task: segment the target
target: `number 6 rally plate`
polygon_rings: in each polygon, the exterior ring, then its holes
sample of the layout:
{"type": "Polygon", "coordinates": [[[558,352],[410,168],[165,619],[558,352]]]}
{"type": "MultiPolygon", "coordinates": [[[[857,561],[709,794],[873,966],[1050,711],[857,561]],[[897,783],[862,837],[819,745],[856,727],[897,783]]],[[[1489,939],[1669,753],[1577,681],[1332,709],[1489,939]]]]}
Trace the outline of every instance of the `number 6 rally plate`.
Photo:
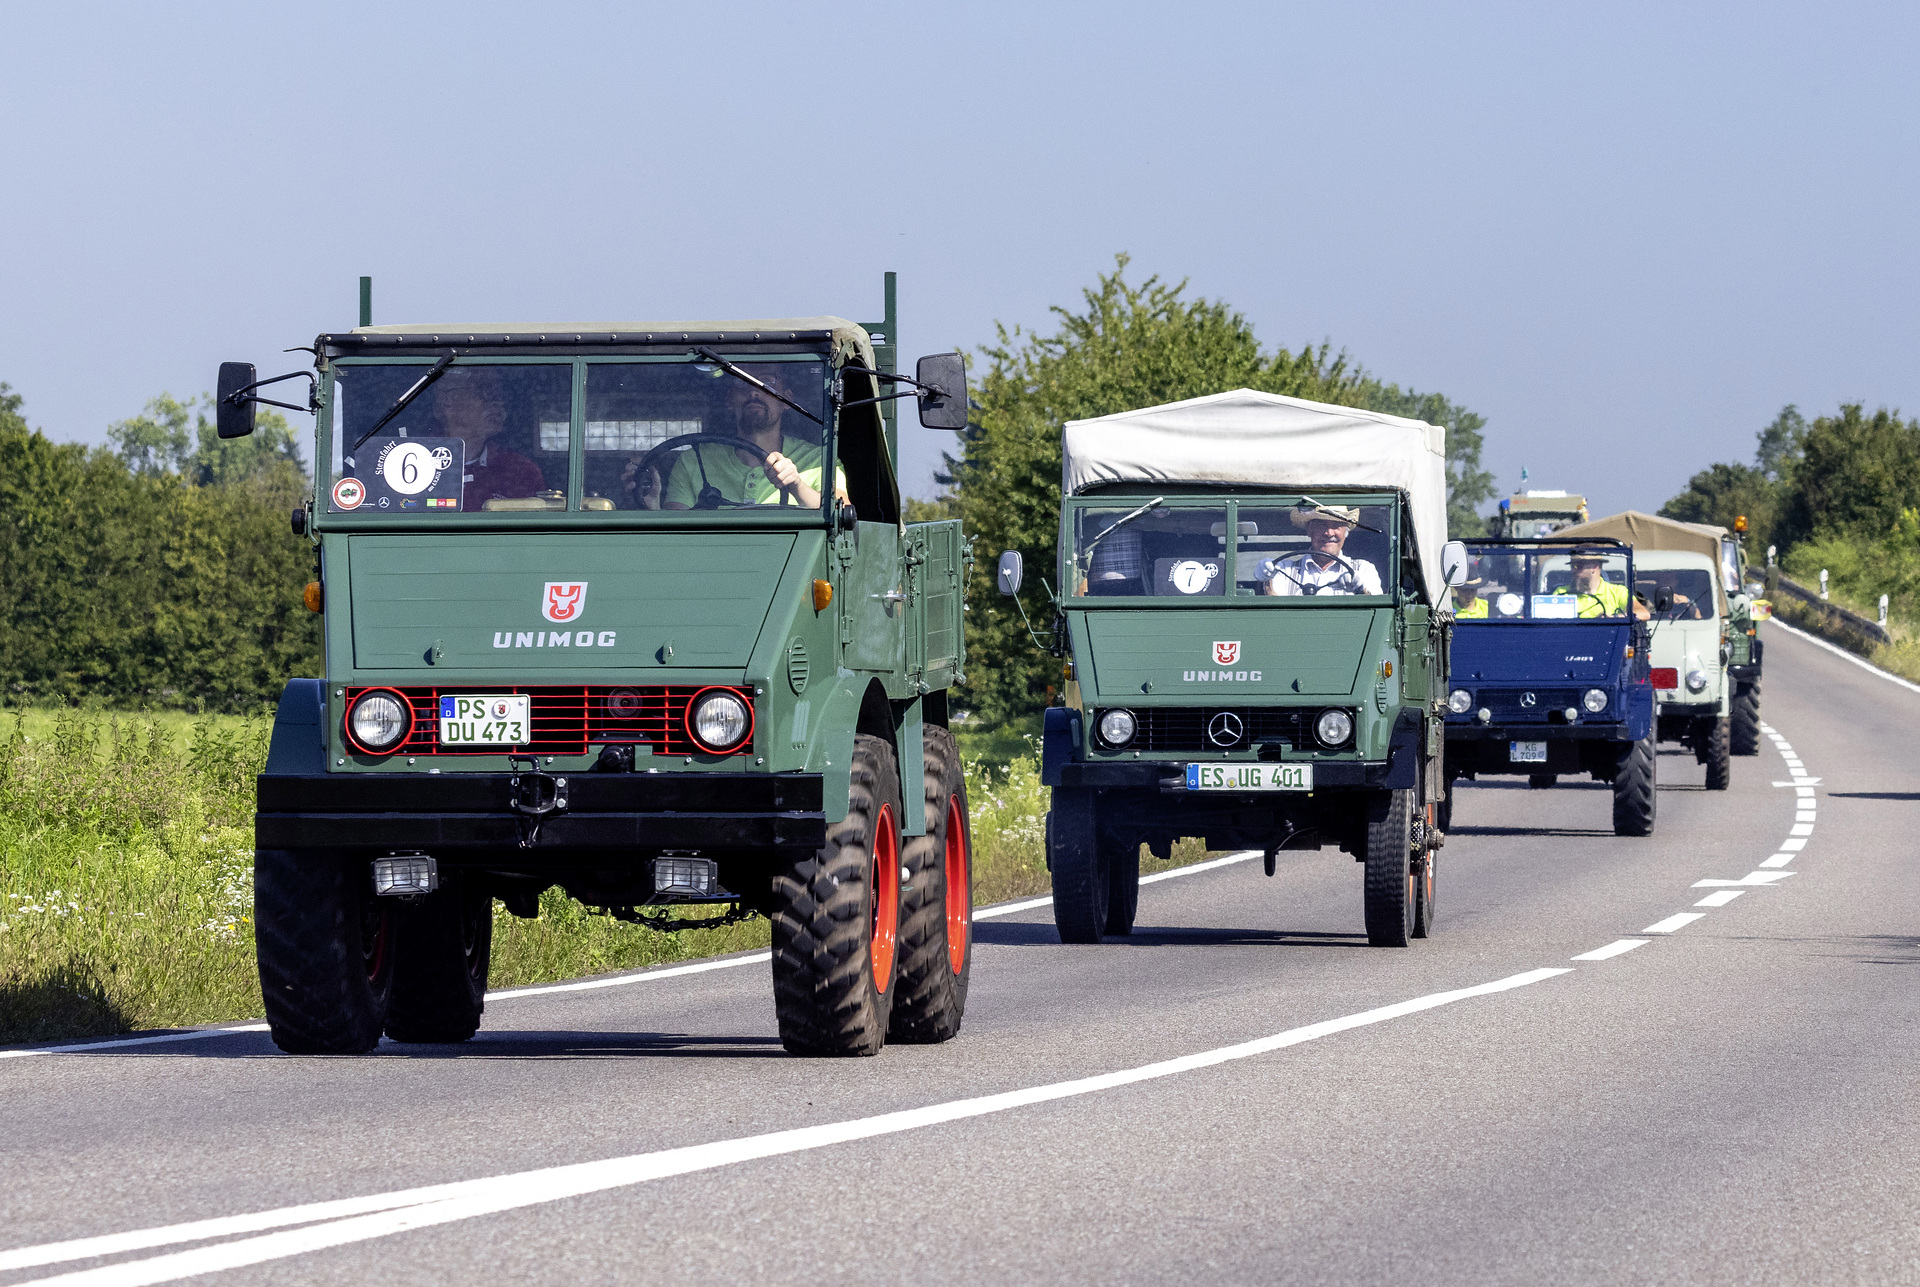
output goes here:
{"type": "Polygon", "coordinates": [[[1186,785],[1188,790],[1239,791],[1311,791],[1313,787],[1313,766],[1309,764],[1244,763],[1187,764],[1186,769],[1186,785]]]}
{"type": "Polygon", "coordinates": [[[524,694],[500,695],[453,695],[440,697],[440,743],[444,746],[467,745],[519,745],[530,741],[529,697],[524,694]]]}

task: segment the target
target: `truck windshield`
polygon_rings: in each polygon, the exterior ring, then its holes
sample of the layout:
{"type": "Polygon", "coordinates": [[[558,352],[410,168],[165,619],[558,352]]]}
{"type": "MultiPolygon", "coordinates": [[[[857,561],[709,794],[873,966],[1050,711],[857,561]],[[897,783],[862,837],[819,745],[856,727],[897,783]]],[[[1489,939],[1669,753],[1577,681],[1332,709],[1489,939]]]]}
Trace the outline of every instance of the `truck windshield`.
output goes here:
{"type": "MultiPolygon", "coordinates": [[[[336,363],[333,368],[330,513],[695,510],[778,507],[817,509],[834,494],[845,497],[845,478],[837,468],[825,487],[827,445],[821,425],[712,363],[681,359],[527,362],[474,360],[464,356],[361,446],[351,446],[428,368],[429,363],[336,363]],[[584,374],[582,407],[574,404],[576,374],[584,374]],[[578,493],[570,498],[569,478],[578,478],[578,493]]],[[[739,367],[825,421],[829,371],[824,360],[742,361],[729,354],[739,367]]]]}
{"type": "Polygon", "coordinates": [[[1623,618],[1630,615],[1630,561],[1625,551],[1563,547],[1521,551],[1512,547],[1470,546],[1468,578],[1455,592],[1456,621],[1507,621],[1623,618]]]}
{"type": "Polygon", "coordinates": [[[1378,504],[1343,505],[1277,501],[1158,505],[1137,514],[1138,502],[1117,501],[1075,508],[1071,583],[1077,596],[1174,598],[1211,596],[1276,597],[1382,595],[1386,592],[1382,569],[1393,568],[1390,506],[1378,504]]]}

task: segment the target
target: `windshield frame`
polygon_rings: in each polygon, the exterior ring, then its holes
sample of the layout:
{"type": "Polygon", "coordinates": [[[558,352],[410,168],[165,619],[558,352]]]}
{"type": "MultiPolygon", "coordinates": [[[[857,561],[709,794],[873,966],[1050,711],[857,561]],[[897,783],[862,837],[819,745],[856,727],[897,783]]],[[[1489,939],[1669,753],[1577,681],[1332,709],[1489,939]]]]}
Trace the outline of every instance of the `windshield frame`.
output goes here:
{"type": "Polygon", "coordinates": [[[1579,548],[1596,548],[1608,554],[1620,554],[1625,558],[1628,605],[1625,613],[1618,616],[1570,617],[1535,617],[1531,615],[1533,563],[1527,564],[1527,614],[1519,617],[1458,617],[1457,590],[1449,592],[1449,611],[1454,613],[1455,628],[1486,626],[1508,627],[1534,625],[1568,626],[1618,625],[1635,621],[1635,569],[1632,546],[1611,538],[1555,540],[1550,538],[1479,538],[1463,540],[1470,559],[1485,554],[1516,555],[1532,558],[1537,555],[1570,555],[1579,548]]]}
{"type": "MultiPolygon", "coordinates": [[[[315,417],[313,518],[315,531],[390,530],[460,531],[535,528],[606,530],[613,528],[803,528],[828,526],[832,519],[833,493],[824,487],[819,507],[759,505],[713,510],[583,510],[587,374],[592,366],[651,364],[699,366],[700,358],[677,353],[583,353],[578,351],[526,352],[501,355],[460,351],[458,366],[538,366],[571,368],[566,510],[459,512],[431,516],[417,512],[330,512],[326,501],[334,481],[335,377],[336,369],[381,366],[417,367],[423,373],[444,355],[444,350],[418,353],[329,357],[320,379],[320,408],[315,417]]],[[[748,368],[771,363],[810,363],[824,366],[830,383],[840,364],[827,348],[783,345],[773,351],[714,345],[715,350],[729,361],[748,368]]],[[[823,392],[822,450],[826,461],[838,461],[839,407],[823,392]]]]}
{"type": "Polygon", "coordinates": [[[1299,610],[1335,607],[1376,608],[1404,602],[1401,572],[1406,557],[1402,542],[1405,530],[1400,494],[1391,490],[1254,488],[1237,485],[1230,489],[1174,484],[1154,488],[1131,482],[1121,489],[1104,488],[1064,497],[1057,540],[1056,574],[1060,577],[1059,603],[1075,610],[1299,610]],[[1115,510],[1118,516],[1160,497],[1159,507],[1223,510],[1227,545],[1222,557],[1231,568],[1239,554],[1239,507],[1262,508],[1298,504],[1304,495],[1324,504],[1385,507],[1389,516],[1386,531],[1393,566],[1379,568],[1384,593],[1380,595],[1263,595],[1238,592],[1189,598],[1163,595],[1090,596],[1072,593],[1077,582],[1075,529],[1079,513],[1089,509],[1115,510]]]}

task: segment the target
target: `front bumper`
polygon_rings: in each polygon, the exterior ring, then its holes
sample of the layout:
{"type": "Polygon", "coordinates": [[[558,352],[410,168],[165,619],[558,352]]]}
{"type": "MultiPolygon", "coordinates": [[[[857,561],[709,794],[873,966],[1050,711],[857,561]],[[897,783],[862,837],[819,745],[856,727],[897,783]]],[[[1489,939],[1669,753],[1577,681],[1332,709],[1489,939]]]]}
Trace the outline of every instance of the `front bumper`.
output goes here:
{"type": "MultiPolygon", "coordinates": [[[[1070,761],[1059,766],[1061,787],[1158,789],[1185,796],[1186,764],[1196,761],[1194,756],[1174,761],[1123,761],[1101,762],[1070,761]]],[[[1312,761],[1314,790],[1382,788],[1401,783],[1390,781],[1394,768],[1392,761],[1312,761]]],[[[1213,796],[1223,793],[1192,793],[1213,796]]]]}
{"type": "Polygon", "coordinates": [[[257,778],[256,846],[283,849],[323,848],[370,853],[417,848],[446,858],[502,851],[558,859],[583,855],[662,850],[818,849],[825,843],[822,776],[815,774],[673,774],[584,772],[550,775],[566,781],[566,805],[535,820],[513,810],[512,774],[445,774],[426,775],[262,774],[257,778]]]}
{"type": "Polygon", "coordinates": [[[1599,721],[1574,724],[1482,724],[1449,720],[1444,728],[1447,742],[1511,741],[1632,741],[1629,726],[1625,721],[1599,721]]]}

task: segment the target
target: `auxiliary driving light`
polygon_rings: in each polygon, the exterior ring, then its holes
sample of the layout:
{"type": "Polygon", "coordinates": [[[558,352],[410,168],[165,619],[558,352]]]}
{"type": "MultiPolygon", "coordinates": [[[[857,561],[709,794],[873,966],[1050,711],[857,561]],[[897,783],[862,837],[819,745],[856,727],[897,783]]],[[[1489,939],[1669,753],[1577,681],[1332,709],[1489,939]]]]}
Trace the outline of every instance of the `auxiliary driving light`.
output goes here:
{"type": "Polygon", "coordinates": [[[1098,722],[1097,728],[1101,740],[1110,747],[1118,748],[1126,746],[1134,739],[1137,731],[1137,719],[1131,711],[1124,709],[1113,709],[1103,713],[1098,722]]]}
{"type": "Polygon", "coordinates": [[[1472,694],[1466,689],[1456,689],[1451,692],[1448,701],[1448,709],[1455,714],[1466,714],[1472,707],[1472,694]]]}
{"type": "Polygon", "coordinates": [[[1316,737],[1328,749],[1336,748],[1346,743],[1352,736],[1354,729],[1353,717],[1347,710],[1331,708],[1321,712],[1316,721],[1315,728],[1316,737]]]}
{"type": "Polygon", "coordinates": [[[362,749],[376,753],[390,750],[403,742],[411,729],[412,719],[410,710],[397,694],[386,690],[374,690],[361,695],[352,706],[347,723],[353,740],[362,749]]]}
{"type": "Polygon", "coordinates": [[[706,858],[676,857],[658,857],[652,861],[654,895],[657,900],[683,897],[707,897],[719,888],[717,862],[706,858]]]}
{"type": "Polygon", "coordinates": [[[373,892],[378,896],[408,897],[431,893],[439,887],[436,859],[426,854],[400,854],[374,860],[372,864],[373,892]]]}
{"type": "Polygon", "coordinates": [[[1587,712],[1591,714],[1598,714],[1606,708],[1609,699],[1606,691],[1596,688],[1589,688],[1583,695],[1582,704],[1587,712]]]}
{"type": "Polygon", "coordinates": [[[750,730],[750,712],[738,693],[728,689],[712,689],[697,697],[690,710],[688,722],[692,736],[706,749],[717,752],[731,751],[747,738],[750,730]]]}

